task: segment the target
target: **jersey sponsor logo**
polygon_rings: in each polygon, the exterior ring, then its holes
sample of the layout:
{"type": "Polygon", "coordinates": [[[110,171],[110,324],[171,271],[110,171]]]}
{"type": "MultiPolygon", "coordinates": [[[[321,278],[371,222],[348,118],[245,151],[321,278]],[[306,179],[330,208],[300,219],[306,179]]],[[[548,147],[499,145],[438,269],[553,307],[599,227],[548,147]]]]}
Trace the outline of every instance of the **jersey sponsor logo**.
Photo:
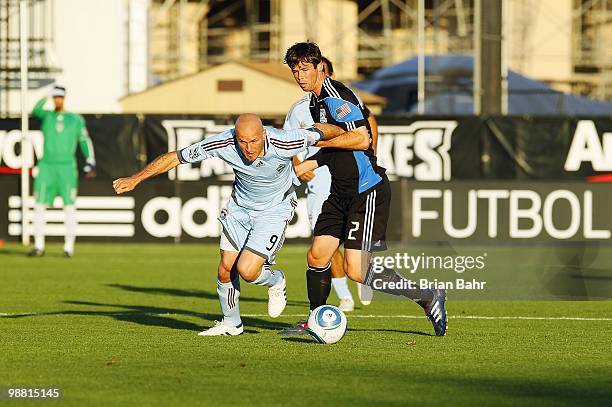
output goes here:
{"type": "Polygon", "coordinates": [[[58,133],[63,131],[65,126],[63,122],[58,121],[57,123],[56,121],[56,130],[58,133]]]}
{"type": "Polygon", "coordinates": [[[607,132],[602,134],[601,141],[593,120],[580,120],[577,125],[568,153],[564,166],[565,171],[578,171],[583,163],[590,163],[594,171],[612,171],[612,132],[607,132]]]}
{"type": "Polygon", "coordinates": [[[352,112],[351,111],[351,110],[347,103],[345,103],[336,109],[336,113],[339,118],[343,118],[352,112]]]}
{"type": "Polygon", "coordinates": [[[320,109],[319,122],[322,123],[327,123],[327,119],[325,110],[322,106],[320,109]]]}
{"type": "Polygon", "coordinates": [[[378,163],[387,169],[387,174],[424,181],[451,181],[451,160],[449,152],[453,133],[458,124],[457,121],[447,120],[435,120],[433,121],[416,121],[407,126],[379,126],[379,137],[377,151],[378,163]]]}

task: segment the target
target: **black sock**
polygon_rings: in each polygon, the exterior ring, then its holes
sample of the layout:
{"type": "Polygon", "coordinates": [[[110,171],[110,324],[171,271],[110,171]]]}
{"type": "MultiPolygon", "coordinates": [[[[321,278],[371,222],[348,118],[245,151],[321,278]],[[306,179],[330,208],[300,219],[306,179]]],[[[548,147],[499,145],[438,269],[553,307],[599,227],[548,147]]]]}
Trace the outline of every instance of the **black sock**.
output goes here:
{"type": "Polygon", "coordinates": [[[375,290],[398,296],[403,296],[412,300],[423,306],[433,299],[433,291],[429,289],[421,289],[417,287],[410,288],[408,281],[392,269],[380,266],[376,266],[372,263],[367,270],[364,284],[375,290]]]}
{"type": "Polygon", "coordinates": [[[320,268],[309,266],[306,275],[308,296],[310,303],[310,309],[311,311],[322,305],[325,305],[331,290],[331,263],[326,266],[320,268]]]}

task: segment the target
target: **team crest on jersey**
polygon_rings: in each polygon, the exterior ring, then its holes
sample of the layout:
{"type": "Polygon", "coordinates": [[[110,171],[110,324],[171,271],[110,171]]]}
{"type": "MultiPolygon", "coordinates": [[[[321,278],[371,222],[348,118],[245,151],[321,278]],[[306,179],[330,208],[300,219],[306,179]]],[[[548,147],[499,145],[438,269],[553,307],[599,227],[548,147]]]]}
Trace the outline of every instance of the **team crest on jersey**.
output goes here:
{"type": "Polygon", "coordinates": [[[228,209],[227,208],[223,208],[221,211],[220,215],[220,219],[223,220],[227,217],[228,213],[228,209]]]}
{"type": "Polygon", "coordinates": [[[286,166],[286,164],[281,164],[277,167],[276,171],[280,174],[286,166]]]}
{"type": "Polygon", "coordinates": [[[339,107],[335,110],[336,113],[339,118],[343,118],[348,115],[351,111],[351,110],[348,104],[346,103],[345,103],[339,107]]]}
{"type": "Polygon", "coordinates": [[[327,123],[326,114],[325,110],[322,106],[320,110],[320,115],[319,122],[322,123],[327,123]]]}

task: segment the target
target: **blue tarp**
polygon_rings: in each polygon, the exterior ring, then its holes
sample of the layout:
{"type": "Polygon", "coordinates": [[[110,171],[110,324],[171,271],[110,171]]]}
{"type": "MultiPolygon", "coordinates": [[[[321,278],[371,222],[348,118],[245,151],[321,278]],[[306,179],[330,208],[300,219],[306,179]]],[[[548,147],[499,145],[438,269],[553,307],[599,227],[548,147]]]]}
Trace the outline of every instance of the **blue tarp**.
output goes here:
{"type": "MultiPolygon", "coordinates": [[[[472,81],[473,71],[473,58],[469,55],[425,56],[426,93],[425,114],[455,114],[468,115],[473,114],[472,81]]],[[[612,115],[612,103],[594,100],[556,91],[545,84],[528,78],[510,70],[508,74],[509,101],[508,105],[509,115],[556,115],[563,114],[572,115],[607,116],[612,115]]],[[[416,57],[379,70],[365,80],[351,84],[357,88],[386,97],[388,101],[383,112],[391,114],[415,114],[417,110],[417,71],[418,61],[416,57]]]]}

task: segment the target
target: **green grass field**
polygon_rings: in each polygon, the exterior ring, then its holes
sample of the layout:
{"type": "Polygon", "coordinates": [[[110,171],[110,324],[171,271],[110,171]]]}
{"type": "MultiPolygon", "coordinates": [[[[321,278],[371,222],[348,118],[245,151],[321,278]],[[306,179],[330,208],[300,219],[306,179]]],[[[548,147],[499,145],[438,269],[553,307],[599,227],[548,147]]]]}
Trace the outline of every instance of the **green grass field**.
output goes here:
{"type": "MultiPolygon", "coordinates": [[[[399,405],[612,405],[612,301],[565,302],[561,301],[452,301],[448,301],[449,329],[446,338],[432,337],[432,328],[417,306],[401,301],[377,301],[348,314],[350,330],[342,341],[334,345],[319,345],[303,337],[284,339],[276,333],[307,312],[304,271],[305,247],[288,245],[279,254],[279,266],[287,273],[289,303],[282,318],[274,320],[266,316],[266,289],[242,283],[241,308],[246,331],[241,337],[204,338],[195,335],[219,316],[216,289],[217,246],[209,245],[78,244],[75,258],[64,259],[59,244],[49,244],[45,258],[26,259],[22,247],[12,244],[0,250],[0,386],[40,387],[57,386],[64,389],[63,406],[99,405],[399,405]]],[[[23,400],[0,403],[24,405],[23,400]]]]}

